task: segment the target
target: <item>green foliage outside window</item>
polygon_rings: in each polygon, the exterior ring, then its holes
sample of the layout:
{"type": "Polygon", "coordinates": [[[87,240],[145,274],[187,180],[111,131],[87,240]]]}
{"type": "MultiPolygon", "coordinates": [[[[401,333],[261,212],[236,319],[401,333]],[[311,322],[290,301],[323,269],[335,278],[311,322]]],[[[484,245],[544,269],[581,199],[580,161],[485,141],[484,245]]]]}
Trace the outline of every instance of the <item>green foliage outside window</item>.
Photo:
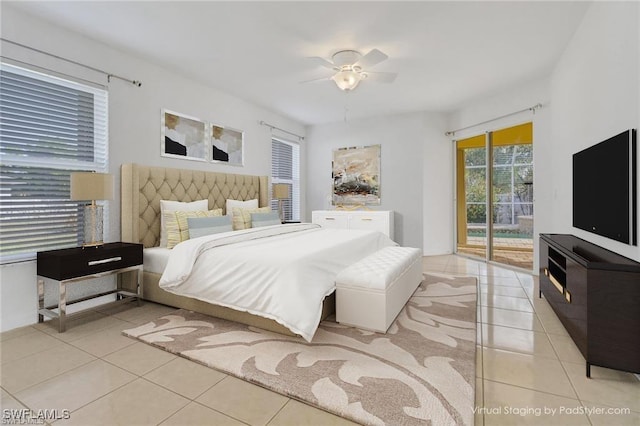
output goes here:
{"type": "MultiPolygon", "coordinates": [[[[515,224],[517,216],[533,215],[533,154],[532,145],[526,145],[495,146],[493,153],[493,175],[492,188],[494,208],[493,212],[494,218],[502,224],[515,224]]],[[[465,150],[465,186],[467,209],[467,223],[474,224],[486,224],[486,148],[473,148],[465,150]]]]}

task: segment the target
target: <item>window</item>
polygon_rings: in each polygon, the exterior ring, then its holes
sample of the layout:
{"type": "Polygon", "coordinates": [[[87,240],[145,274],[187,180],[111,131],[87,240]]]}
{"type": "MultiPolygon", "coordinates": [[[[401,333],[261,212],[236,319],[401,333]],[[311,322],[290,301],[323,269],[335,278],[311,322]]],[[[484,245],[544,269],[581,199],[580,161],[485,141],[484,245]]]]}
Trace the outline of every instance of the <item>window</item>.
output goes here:
{"type": "MultiPolygon", "coordinates": [[[[280,183],[289,185],[289,190],[290,198],[283,201],[283,219],[289,221],[300,221],[300,165],[299,145],[297,144],[276,139],[272,139],[272,184],[280,183]]],[[[271,209],[278,212],[278,200],[271,200],[271,209]]]]}
{"type": "Polygon", "coordinates": [[[2,63],[0,67],[0,262],[5,263],[34,258],[37,251],[77,246],[83,242],[83,203],[70,201],[69,173],[76,171],[107,172],[108,149],[107,126],[107,91],[2,63]]]}

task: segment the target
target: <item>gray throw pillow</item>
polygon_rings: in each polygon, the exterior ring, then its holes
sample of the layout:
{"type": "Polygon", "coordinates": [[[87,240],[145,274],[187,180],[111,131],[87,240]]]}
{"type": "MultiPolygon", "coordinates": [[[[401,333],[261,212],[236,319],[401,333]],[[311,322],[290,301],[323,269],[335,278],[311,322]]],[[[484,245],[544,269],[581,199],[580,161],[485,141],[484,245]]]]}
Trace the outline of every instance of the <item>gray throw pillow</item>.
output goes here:
{"type": "Polygon", "coordinates": [[[214,217],[188,218],[189,238],[196,238],[208,235],[232,231],[231,216],[217,216],[214,217]]]}

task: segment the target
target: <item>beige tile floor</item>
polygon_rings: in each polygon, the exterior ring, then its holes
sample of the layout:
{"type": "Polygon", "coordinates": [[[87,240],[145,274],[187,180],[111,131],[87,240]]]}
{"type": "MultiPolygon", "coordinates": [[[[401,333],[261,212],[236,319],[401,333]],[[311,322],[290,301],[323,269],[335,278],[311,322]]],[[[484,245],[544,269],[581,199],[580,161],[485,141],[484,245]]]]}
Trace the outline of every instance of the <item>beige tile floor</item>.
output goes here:
{"type": "MultiPolygon", "coordinates": [[[[173,309],[145,302],[141,308],[134,305],[104,306],[79,314],[70,321],[67,332],[60,334],[48,323],[21,328],[0,334],[0,377],[3,423],[10,423],[11,410],[31,409],[36,414],[42,409],[55,410],[47,413],[69,418],[49,419],[45,424],[106,425],[306,425],[343,425],[352,423],[288,398],[122,336],[120,331],[147,322],[173,309]]],[[[537,279],[530,275],[456,256],[424,257],[424,271],[429,272],[477,276],[479,280],[476,398],[476,425],[640,425],[640,381],[632,374],[596,367],[592,367],[592,380],[584,377],[584,359],[545,300],[537,298],[537,279]]]]}

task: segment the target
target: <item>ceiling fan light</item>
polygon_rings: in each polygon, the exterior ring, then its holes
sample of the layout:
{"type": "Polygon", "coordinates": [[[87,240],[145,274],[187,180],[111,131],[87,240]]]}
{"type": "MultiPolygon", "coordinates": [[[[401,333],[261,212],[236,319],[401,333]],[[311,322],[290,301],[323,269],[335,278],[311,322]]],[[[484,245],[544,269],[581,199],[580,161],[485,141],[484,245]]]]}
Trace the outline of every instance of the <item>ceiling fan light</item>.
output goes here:
{"type": "Polygon", "coordinates": [[[338,87],[339,88],[344,91],[349,91],[355,89],[358,85],[361,80],[360,74],[352,70],[344,70],[335,74],[332,78],[338,87]]]}

